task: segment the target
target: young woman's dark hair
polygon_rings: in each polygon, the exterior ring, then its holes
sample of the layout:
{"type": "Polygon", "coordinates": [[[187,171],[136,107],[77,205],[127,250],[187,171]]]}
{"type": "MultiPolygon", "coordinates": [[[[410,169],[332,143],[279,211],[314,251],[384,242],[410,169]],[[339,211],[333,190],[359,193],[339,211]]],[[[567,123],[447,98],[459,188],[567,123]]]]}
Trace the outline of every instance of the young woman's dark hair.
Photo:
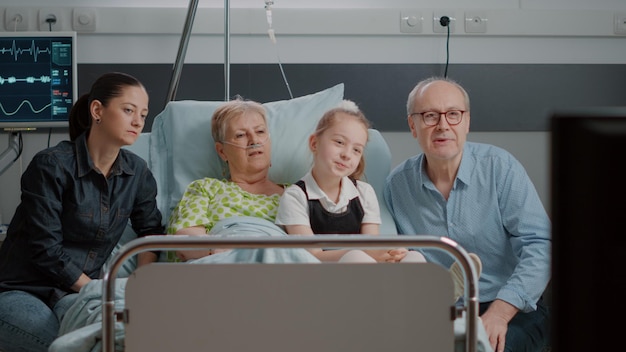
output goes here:
{"type": "Polygon", "coordinates": [[[121,96],[123,88],[130,86],[143,87],[142,83],[134,77],[128,74],[117,72],[110,72],[102,75],[94,82],[89,93],[82,95],[73,106],[70,112],[69,121],[69,126],[70,140],[74,141],[77,137],[85,131],[90,129],[92,121],[89,107],[92,101],[97,100],[101,102],[103,106],[107,106],[111,99],[121,96]]]}

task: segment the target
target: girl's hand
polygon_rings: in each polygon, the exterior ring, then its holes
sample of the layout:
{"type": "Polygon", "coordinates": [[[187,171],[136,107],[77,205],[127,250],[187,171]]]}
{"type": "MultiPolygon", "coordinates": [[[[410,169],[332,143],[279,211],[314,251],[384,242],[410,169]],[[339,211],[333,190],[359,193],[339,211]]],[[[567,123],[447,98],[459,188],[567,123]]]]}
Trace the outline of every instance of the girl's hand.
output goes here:
{"type": "Polygon", "coordinates": [[[407,254],[408,250],[404,248],[399,248],[395,249],[391,249],[369,250],[364,251],[378,262],[385,262],[394,263],[398,262],[404,258],[407,254]]]}
{"type": "Polygon", "coordinates": [[[395,248],[397,249],[392,249],[388,251],[388,255],[389,254],[391,258],[390,262],[400,262],[407,255],[408,251],[406,248],[395,248]]]}

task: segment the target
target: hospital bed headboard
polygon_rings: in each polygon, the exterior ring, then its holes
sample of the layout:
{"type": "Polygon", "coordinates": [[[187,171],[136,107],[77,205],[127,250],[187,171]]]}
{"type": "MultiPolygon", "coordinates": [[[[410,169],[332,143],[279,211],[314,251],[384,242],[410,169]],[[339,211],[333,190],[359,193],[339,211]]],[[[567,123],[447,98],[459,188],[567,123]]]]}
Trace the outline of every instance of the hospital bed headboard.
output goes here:
{"type": "MultiPolygon", "coordinates": [[[[211,133],[211,117],[215,109],[225,102],[219,101],[174,101],[167,104],[166,108],[155,117],[151,133],[142,135],[136,145],[128,148],[148,159],[150,167],[156,177],[158,188],[158,205],[166,221],[190,182],[203,177],[224,178],[223,165],[215,150],[214,143],[211,133]],[[145,138],[149,138],[149,154],[145,150],[145,138]]],[[[335,86],[316,93],[288,100],[264,103],[267,113],[268,125],[272,141],[272,166],[270,170],[270,179],[278,183],[293,183],[306,174],[312,164],[312,156],[308,148],[308,137],[314,130],[318,121],[326,111],[337,106],[343,99],[345,85],[339,84],[335,86]]],[[[396,234],[395,226],[382,198],[384,181],[391,168],[391,154],[387,143],[378,131],[370,128],[369,141],[365,151],[366,165],[365,180],[373,186],[379,198],[382,219],[381,234],[396,234]]]]}

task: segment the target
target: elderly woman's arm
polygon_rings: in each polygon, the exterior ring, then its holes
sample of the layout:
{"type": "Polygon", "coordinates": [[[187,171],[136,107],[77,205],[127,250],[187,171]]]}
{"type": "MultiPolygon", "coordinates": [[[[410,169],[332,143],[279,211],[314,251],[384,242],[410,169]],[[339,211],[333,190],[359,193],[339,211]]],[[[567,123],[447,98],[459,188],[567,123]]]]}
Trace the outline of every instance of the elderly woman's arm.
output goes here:
{"type": "MultiPolygon", "coordinates": [[[[176,255],[183,261],[186,261],[192,259],[196,259],[210,255],[214,253],[211,249],[201,249],[199,250],[194,250],[176,251],[176,255]]],[[[189,227],[178,230],[174,235],[180,235],[203,236],[208,236],[206,230],[204,226],[192,226],[194,227],[189,227]]]]}

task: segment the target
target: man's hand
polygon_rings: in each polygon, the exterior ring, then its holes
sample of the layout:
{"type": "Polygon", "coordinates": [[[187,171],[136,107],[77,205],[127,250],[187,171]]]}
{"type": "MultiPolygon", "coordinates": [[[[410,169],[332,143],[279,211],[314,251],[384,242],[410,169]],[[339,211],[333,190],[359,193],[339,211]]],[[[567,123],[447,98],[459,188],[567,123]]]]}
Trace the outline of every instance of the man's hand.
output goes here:
{"type": "Polygon", "coordinates": [[[508,323],[515,315],[519,310],[511,304],[501,300],[495,300],[489,307],[481,317],[482,322],[488,335],[491,346],[495,352],[503,352],[505,345],[506,335],[508,327],[508,323]]]}

